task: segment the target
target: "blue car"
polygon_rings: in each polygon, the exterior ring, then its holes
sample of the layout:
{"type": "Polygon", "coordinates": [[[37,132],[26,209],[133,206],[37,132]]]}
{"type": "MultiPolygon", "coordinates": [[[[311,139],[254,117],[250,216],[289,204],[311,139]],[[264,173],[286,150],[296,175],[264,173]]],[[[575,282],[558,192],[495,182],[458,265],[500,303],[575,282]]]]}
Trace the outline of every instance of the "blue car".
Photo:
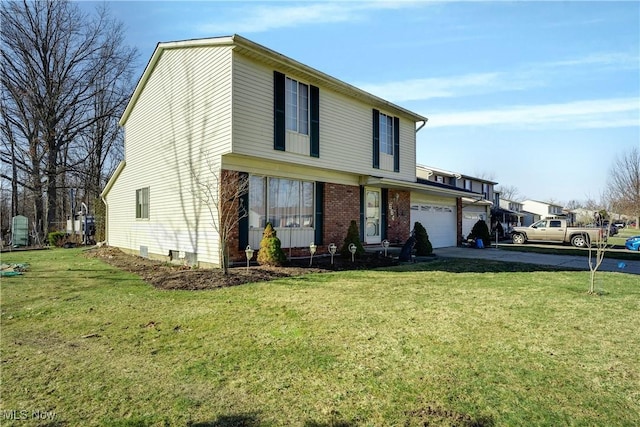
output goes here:
{"type": "Polygon", "coordinates": [[[627,239],[625,243],[625,247],[630,250],[635,251],[640,251],[640,235],[636,236],[634,236],[627,239]]]}

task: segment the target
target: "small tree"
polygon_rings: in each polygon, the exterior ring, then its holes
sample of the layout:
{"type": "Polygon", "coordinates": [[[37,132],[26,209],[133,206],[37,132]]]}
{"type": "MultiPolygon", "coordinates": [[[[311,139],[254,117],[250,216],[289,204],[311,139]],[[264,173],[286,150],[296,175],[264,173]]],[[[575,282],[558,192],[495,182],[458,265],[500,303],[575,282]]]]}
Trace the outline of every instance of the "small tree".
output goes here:
{"type": "Polygon", "coordinates": [[[415,248],[416,250],[416,255],[420,256],[424,256],[432,254],[433,248],[428,235],[427,231],[423,225],[419,222],[415,222],[414,227],[414,236],[416,240],[416,244],[415,248]]]}
{"type": "Polygon", "coordinates": [[[226,170],[219,171],[211,160],[206,159],[206,170],[201,172],[194,168],[191,169],[191,176],[194,188],[194,196],[208,209],[212,226],[219,237],[219,251],[223,274],[228,274],[229,258],[229,241],[233,232],[238,226],[241,219],[247,217],[248,212],[243,200],[249,189],[249,180],[245,174],[226,170]]]}
{"type": "Polygon", "coordinates": [[[593,295],[597,294],[595,287],[596,272],[602,263],[608,246],[607,242],[610,228],[608,225],[600,228],[600,232],[596,234],[596,239],[592,241],[587,241],[588,247],[588,262],[590,270],[590,279],[588,293],[593,295]]]}
{"type": "Polygon", "coordinates": [[[480,219],[475,223],[469,236],[471,238],[475,240],[482,239],[485,246],[486,247],[491,243],[491,237],[488,226],[484,220],[480,219]]]}
{"type": "Polygon", "coordinates": [[[257,262],[261,265],[280,266],[284,264],[287,260],[286,256],[281,248],[281,242],[277,235],[271,223],[267,223],[263,233],[263,237],[260,243],[260,249],[257,258],[257,262]]]}
{"type": "Polygon", "coordinates": [[[356,221],[352,220],[350,223],[345,240],[342,247],[340,251],[343,257],[351,257],[351,253],[348,248],[352,242],[356,247],[356,251],[355,255],[363,255],[365,252],[360,240],[358,227],[356,221]]]}

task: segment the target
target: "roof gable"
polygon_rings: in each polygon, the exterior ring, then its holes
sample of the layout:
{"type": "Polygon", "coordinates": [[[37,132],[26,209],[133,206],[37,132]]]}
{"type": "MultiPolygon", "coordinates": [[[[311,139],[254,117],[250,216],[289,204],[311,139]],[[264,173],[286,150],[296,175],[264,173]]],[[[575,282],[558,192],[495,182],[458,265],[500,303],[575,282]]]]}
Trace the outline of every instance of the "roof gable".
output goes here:
{"type": "Polygon", "coordinates": [[[293,72],[305,78],[309,83],[336,91],[349,97],[357,99],[374,107],[388,111],[416,122],[427,122],[427,118],[376,96],[281,54],[238,35],[158,43],[145,69],[138,82],[130,100],[119,122],[120,126],[124,126],[147,82],[153,73],[155,67],[165,51],[172,49],[183,49],[195,47],[233,46],[234,51],[258,61],[287,72],[293,72]]]}

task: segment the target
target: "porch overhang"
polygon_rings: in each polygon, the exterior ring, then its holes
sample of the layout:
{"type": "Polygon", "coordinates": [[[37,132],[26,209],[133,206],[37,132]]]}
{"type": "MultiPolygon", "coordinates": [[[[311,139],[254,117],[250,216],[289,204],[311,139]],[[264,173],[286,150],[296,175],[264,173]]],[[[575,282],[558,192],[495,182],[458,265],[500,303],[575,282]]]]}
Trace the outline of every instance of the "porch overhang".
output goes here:
{"type": "Polygon", "coordinates": [[[449,197],[456,197],[466,198],[469,200],[482,200],[483,195],[479,193],[475,193],[467,190],[453,188],[449,186],[441,185],[434,183],[411,182],[381,177],[366,176],[361,178],[360,184],[366,186],[412,191],[425,194],[449,197]]]}

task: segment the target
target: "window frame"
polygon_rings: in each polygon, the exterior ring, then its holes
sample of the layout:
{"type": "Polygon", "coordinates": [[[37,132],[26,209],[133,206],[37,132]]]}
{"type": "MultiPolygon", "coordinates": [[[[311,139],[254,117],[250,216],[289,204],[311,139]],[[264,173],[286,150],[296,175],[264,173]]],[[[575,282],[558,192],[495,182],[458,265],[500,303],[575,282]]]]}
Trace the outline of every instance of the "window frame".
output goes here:
{"type": "Polygon", "coordinates": [[[315,230],[317,226],[316,221],[316,197],[317,187],[316,182],[298,179],[257,175],[250,175],[249,200],[249,220],[250,228],[264,229],[267,223],[271,223],[274,228],[290,228],[315,230]],[[298,200],[296,205],[286,206],[278,201],[282,195],[280,186],[284,187],[291,186],[297,186],[297,194],[292,196],[298,200]],[[254,210],[251,201],[255,199],[259,190],[263,199],[261,212],[254,210]],[[260,179],[262,183],[261,188],[254,191],[255,186],[250,184],[260,179]],[[306,205],[306,201],[310,201],[310,206],[306,205]],[[277,210],[284,210],[279,214],[277,210]],[[256,214],[259,218],[256,222],[256,214]],[[273,195],[275,190],[277,194],[273,195]]]}
{"type": "Polygon", "coordinates": [[[150,187],[146,186],[136,190],[136,199],[135,218],[138,220],[148,220],[150,217],[149,209],[150,205],[150,187]]]}
{"type": "Polygon", "coordinates": [[[310,135],[310,125],[311,121],[310,114],[310,85],[299,81],[285,75],[285,127],[287,131],[295,132],[304,135],[310,135]]]}
{"type": "Polygon", "coordinates": [[[385,154],[390,156],[394,156],[394,117],[386,114],[380,111],[379,116],[379,134],[380,154],[385,154]]]}

